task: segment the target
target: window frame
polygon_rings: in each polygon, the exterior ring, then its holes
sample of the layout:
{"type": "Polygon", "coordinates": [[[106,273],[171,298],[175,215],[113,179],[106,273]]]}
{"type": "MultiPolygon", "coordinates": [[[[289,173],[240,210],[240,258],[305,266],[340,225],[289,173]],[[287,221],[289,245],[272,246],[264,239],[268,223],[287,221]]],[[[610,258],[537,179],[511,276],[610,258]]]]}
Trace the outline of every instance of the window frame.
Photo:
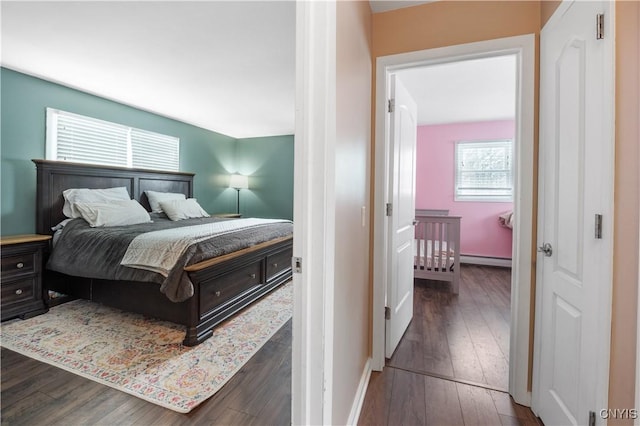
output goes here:
{"type": "MultiPolygon", "coordinates": [[[[113,167],[122,167],[138,169],[153,170],[176,172],[180,170],[180,138],[147,130],[121,124],[54,108],[46,107],[46,127],[45,156],[47,160],[60,161],[69,161],[113,167]],[[124,141],[127,147],[121,146],[126,152],[126,164],[120,161],[108,161],[100,162],[98,157],[67,160],[59,157],[59,142],[58,125],[60,116],[74,117],[108,129],[114,134],[119,131],[126,133],[124,141]],[[140,134],[157,139],[161,142],[173,143],[175,145],[164,148],[159,151],[173,151],[173,155],[168,155],[157,161],[160,165],[149,166],[137,164],[134,155],[134,146],[140,134]]],[[[145,155],[157,155],[158,151],[143,149],[145,155]]],[[[141,138],[140,143],[145,143],[141,138]]]]}
{"type": "MultiPolygon", "coordinates": [[[[454,201],[469,202],[497,202],[512,203],[514,192],[514,167],[515,161],[514,157],[515,149],[514,139],[510,138],[494,138],[496,139],[473,140],[460,140],[455,142],[454,151],[454,201]],[[465,146],[482,145],[505,145],[508,144],[510,151],[510,179],[511,187],[504,190],[510,190],[509,194],[502,195],[493,193],[479,194],[460,194],[459,183],[461,172],[459,169],[459,158],[461,154],[460,149],[465,146]]],[[[501,169],[494,169],[498,172],[504,172],[507,170],[501,169]]]]}

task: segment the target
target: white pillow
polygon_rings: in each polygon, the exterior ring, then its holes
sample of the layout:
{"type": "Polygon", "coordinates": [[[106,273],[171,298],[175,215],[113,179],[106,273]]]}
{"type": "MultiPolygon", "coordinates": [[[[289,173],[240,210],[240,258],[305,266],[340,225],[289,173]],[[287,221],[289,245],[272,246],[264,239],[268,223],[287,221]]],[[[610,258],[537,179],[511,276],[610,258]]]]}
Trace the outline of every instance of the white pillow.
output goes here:
{"type": "Polygon", "coordinates": [[[163,201],[174,200],[185,200],[186,198],[185,194],[180,193],[158,192],[149,190],[145,192],[149,201],[149,204],[153,213],[159,213],[164,212],[159,203],[163,201]]]}
{"type": "Polygon", "coordinates": [[[112,201],[125,200],[130,200],[131,198],[126,188],[127,187],[116,187],[112,188],[98,189],[76,188],[68,189],[63,192],[63,197],[65,201],[63,208],[64,215],[69,218],[74,218],[81,217],[80,213],[73,207],[77,203],[107,203],[112,201]]]}
{"type": "Polygon", "coordinates": [[[88,222],[91,227],[101,227],[120,226],[152,222],[147,210],[135,200],[127,200],[125,201],[113,201],[106,203],[76,203],[75,208],[81,215],[82,218],[88,222]]]}
{"type": "Polygon", "coordinates": [[[162,209],[172,221],[176,221],[190,218],[209,217],[210,215],[198,204],[196,199],[192,198],[182,200],[175,200],[161,201],[160,205],[162,209]]]}

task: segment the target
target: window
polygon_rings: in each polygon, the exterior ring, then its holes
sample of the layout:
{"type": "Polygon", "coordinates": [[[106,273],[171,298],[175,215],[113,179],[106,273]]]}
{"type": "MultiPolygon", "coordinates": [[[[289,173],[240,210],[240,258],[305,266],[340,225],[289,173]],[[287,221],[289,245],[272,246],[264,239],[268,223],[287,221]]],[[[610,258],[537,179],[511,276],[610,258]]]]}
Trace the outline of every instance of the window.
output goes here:
{"type": "Polygon", "coordinates": [[[47,108],[46,158],[50,160],[58,160],[116,166],[174,171],[179,171],[179,138],[160,134],[88,117],[54,109],[47,108]]]}
{"type": "Polygon", "coordinates": [[[494,140],[490,141],[456,142],[456,156],[455,199],[462,201],[501,201],[508,202],[513,200],[513,174],[512,170],[513,158],[513,140],[494,140]]]}

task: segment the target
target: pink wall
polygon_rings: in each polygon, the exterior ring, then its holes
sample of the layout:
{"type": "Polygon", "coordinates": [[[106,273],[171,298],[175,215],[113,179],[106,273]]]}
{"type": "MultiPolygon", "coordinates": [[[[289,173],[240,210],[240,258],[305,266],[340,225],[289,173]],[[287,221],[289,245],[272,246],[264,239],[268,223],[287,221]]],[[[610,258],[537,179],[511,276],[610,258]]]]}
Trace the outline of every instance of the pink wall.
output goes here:
{"type": "Polygon", "coordinates": [[[455,167],[455,142],[461,140],[467,141],[497,138],[513,138],[515,133],[515,120],[501,120],[499,121],[462,123],[418,126],[417,156],[416,209],[448,209],[450,215],[461,216],[461,254],[468,255],[507,258],[512,258],[512,230],[499,226],[498,215],[512,209],[513,203],[495,202],[482,202],[454,201],[455,167]]]}

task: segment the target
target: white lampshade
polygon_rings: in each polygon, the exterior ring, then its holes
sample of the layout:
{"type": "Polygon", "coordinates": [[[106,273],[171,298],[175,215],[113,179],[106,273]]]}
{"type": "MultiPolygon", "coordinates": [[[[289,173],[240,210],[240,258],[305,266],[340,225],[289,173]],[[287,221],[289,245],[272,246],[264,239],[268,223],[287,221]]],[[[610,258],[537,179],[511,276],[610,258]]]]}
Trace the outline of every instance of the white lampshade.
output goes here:
{"type": "Polygon", "coordinates": [[[229,186],[230,188],[241,189],[248,189],[248,177],[243,175],[237,174],[232,174],[230,177],[230,181],[229,186]]]}

